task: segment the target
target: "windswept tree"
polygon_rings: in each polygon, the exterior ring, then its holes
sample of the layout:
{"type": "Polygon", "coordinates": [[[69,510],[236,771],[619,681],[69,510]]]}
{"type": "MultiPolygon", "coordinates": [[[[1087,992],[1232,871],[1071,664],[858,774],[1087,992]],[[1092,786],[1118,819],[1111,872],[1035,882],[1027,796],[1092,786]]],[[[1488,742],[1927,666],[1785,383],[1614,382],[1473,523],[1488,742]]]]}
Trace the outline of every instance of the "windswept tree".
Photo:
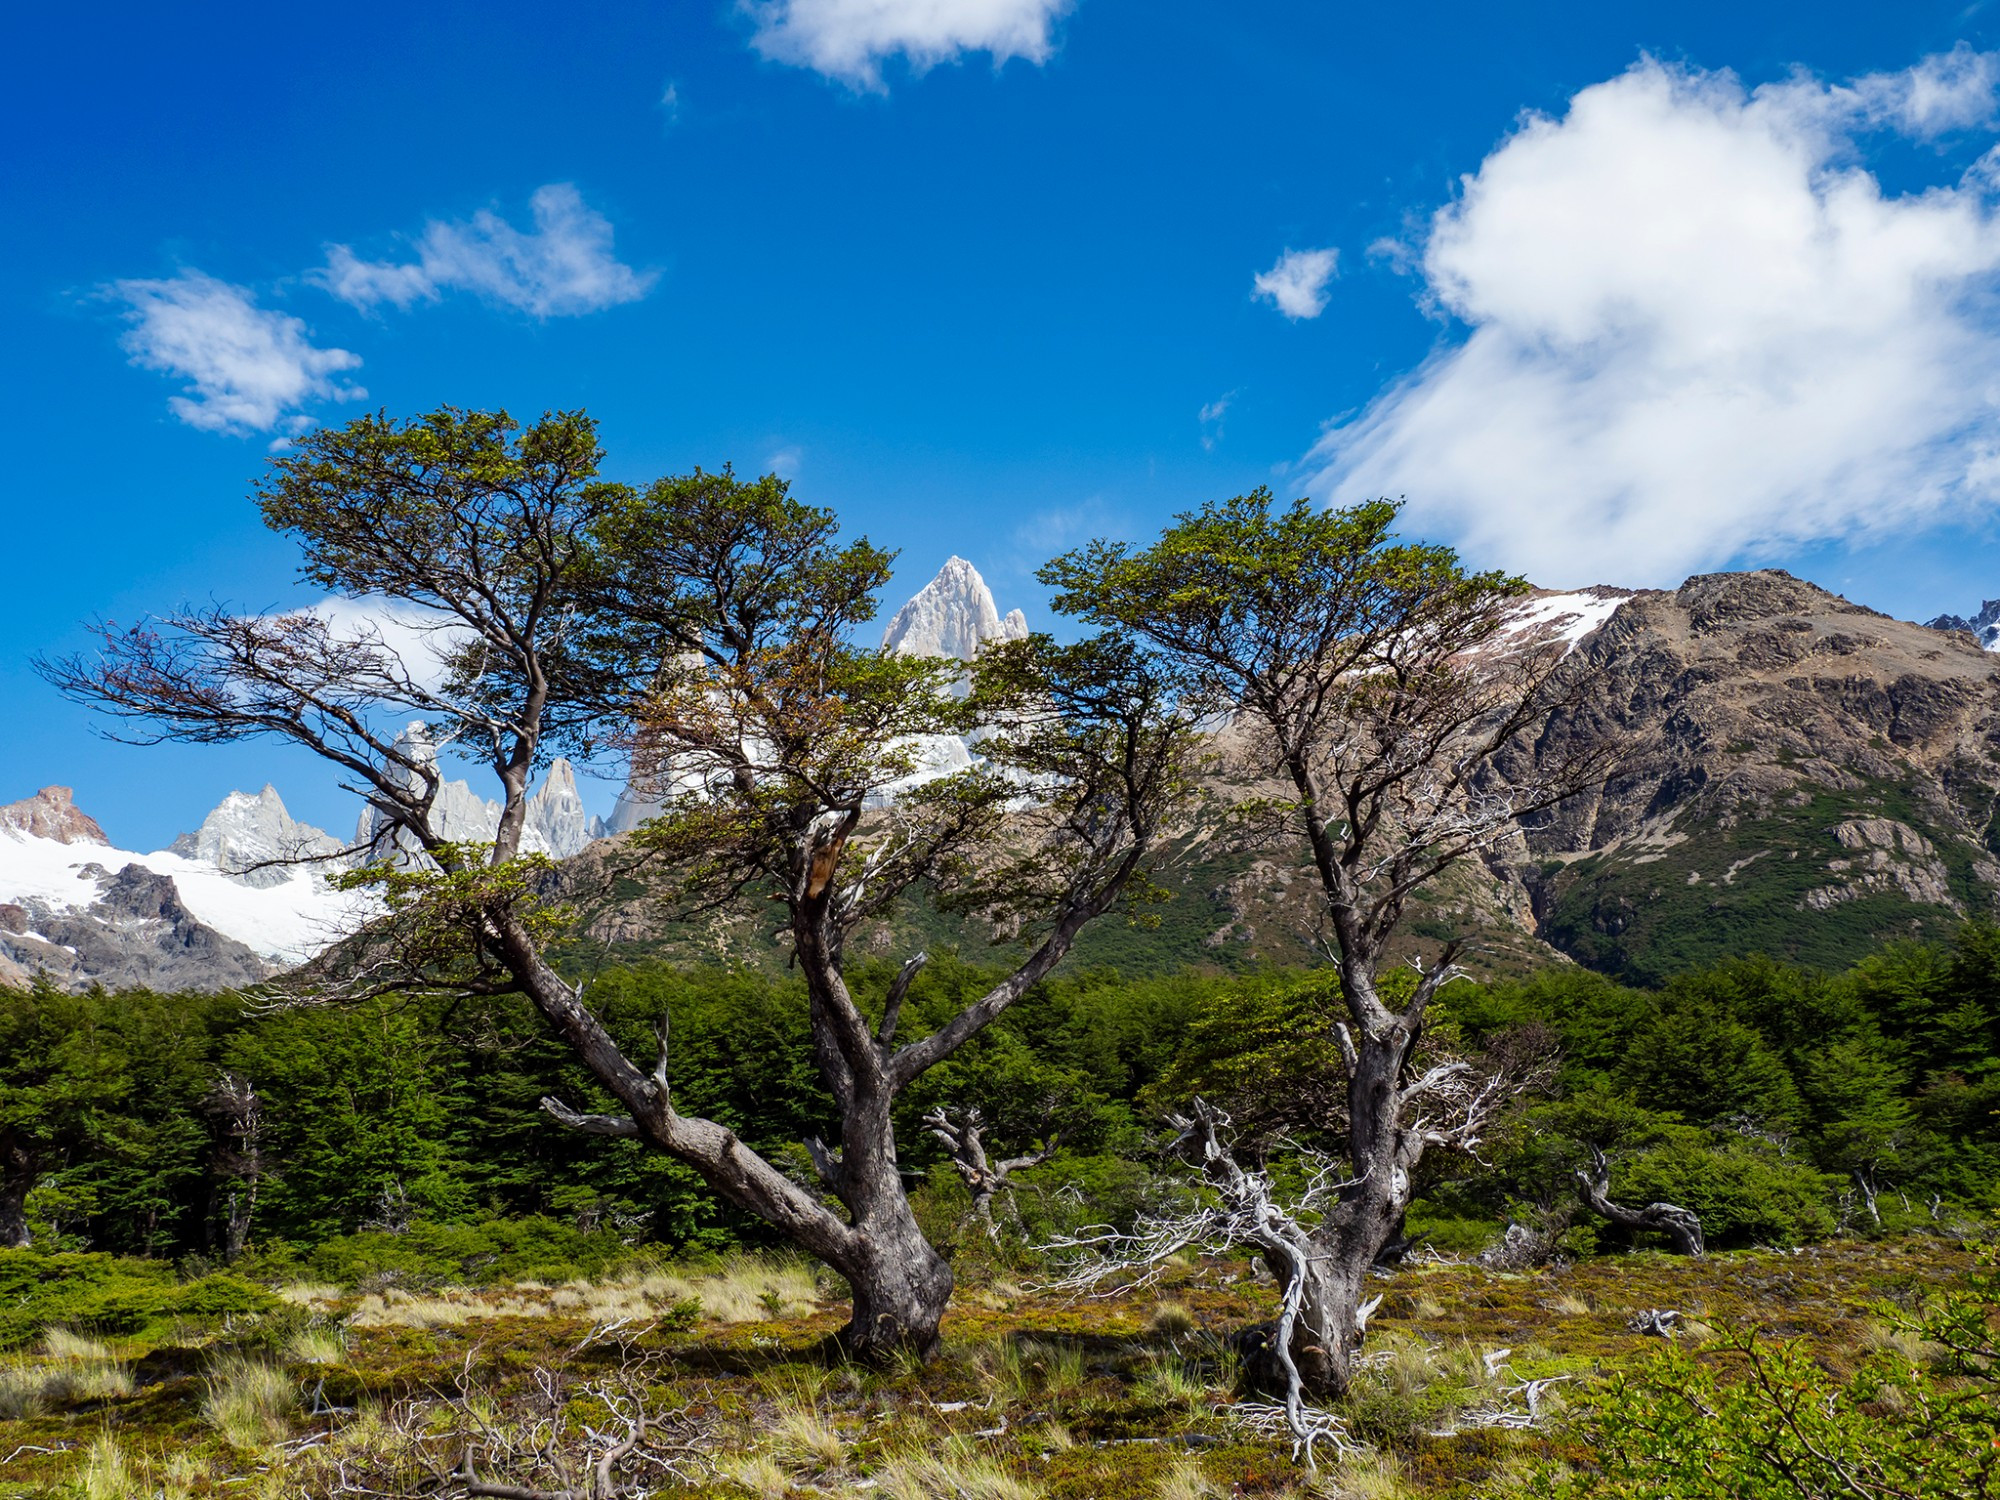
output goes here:
{"type": "Polygon", "coordinates": [[[602,480],[594,423],[578,412],[520,427],[504,414],[445,409],[405,422],[375,416],[307,436],[273,464],[257,495],[266,521],[299,544],[302,580],[353,607],[254,616],[208,606],[125,629],[103,626],[94,652],[40,664],[60,689],[121,719],[130,738],[216,742],[275,737],[329,761],[374,809],[371,863],[349,881],[376,886],[387,911],[290,984],[295,996],[330,1002],[389,992],[525,995],[586,1067],[606,1098],[585,1111],[547,1100],[554,1117],[583,1131],[634,1137],[690,1166],[718,1193],[830,1265],[850,1283],[855,1313],[843,1340],[856,1355],[934,1348],[952,1277],[915,1223],[899,1171],[890,1109],[900,1092],[1013,1004],[1060,961],[1085,925],[1144,888],[1143,872],[1186,796],[1197,734],[1173,681],[1117,630],[1067,647],[1036,637],[982,659],[970,699],[952,693],[954,667],[893,656],[858,644],[893,559],[864,540],[841,542],[834,516],[791,500],[783,481],[698,473],[639,489],[602,480]],[[666,1016],[656,1060],[630,1057],[546,952],[565,924],[541,859],[520,853],[530,778],[558,750],[589,756],[609,735],[630,741],[640,776],[657,775],[665,811],[637,841],[672,900],[712,908],[746,898],[777,914],[810,993],[813,1056],[836,1106],[831,1140],[809,1143],[834,1209],[718,1123],[675,1108],[666,1016]],[[848,937],[917,887],[1011,925],[1027,952],[1013,973],[928,1035],[898,1038],[899,1009],[923,956],[911,955],[878,1015],[865,1015],[843,978],[848,937]],[[502,794],[497,831],[481,843],[456,842],[440,816],[436,744],[486,765],[502,794]],[[967,731],[986,727],[985,767],[911,786],[928,737],[967,731]],[[373,609],[389,626],[342,624],[373,609]]]}
{"type": "Polygon", "coordinates": [[[1510,781],[1494,765],[1575,689],[1579,674],[1564,645],[1511,630],[1525,583],[1497,573],[1468,573],[1450,549],[1396,541],[1392,502],[1328,510],[1303,500],[1282,509],[1262,490],[1179,517],[1150,548],[1099,541],[1052,561],[1040,576],[1057,590],[1057,609],[1140,641],[1149,667],[1222,722],[1246,796],[1236,809],[1248,834],[1302,843],[1318,879],[1340,984],[1338,1008],[1326,1018],[1346,1071],[1345,1137],[1350,1177],[1313,1229],[1312,1248],[1287,1275],[1302,1280],[1291,1356],[1307,1389],[1333,1397],[1345,1392],[1360,1336],[1363,1276],[1398,1236],[1426,1150],[1473,1146],[1517,1084],[1453,1058],[1413,1067],[1428,1008],[1462,948],[1454,941],[1403,997],[1390,997],[1381,981],[1393,938],[1418,890],[1508,835],[1523,816],[1551,806],[1602,775],[1607,760],[1598,746],[1552,753],[1510,781]]]}
{"type": "Polygon", "coordinates": [[[1144,890],[1144,869],[1188,796],[1198,740],[1195,716],[1131,642],[1116,631],[1064,647],[1040,636],[991,648],[976,664],[973,693],[953,694],[959,663],[898,656],[855,644],[889,575],[890,556],[862,541],[841,544],[832,514],[795,503],[777,478],[739,484],[726,474],[662,481],[614,512],[603,526],[606,581],[597,613],[629,639],[610,654],[631,657],[641,642],[665,648],[634,717],[636,769],[665,803],[637,841],[655,856],[663,897],[693,911],[753,896],[783,914],[783,934],[807,986],[815,1060],[838,1113],[835,1138],[804,1143],[837,1213],[719,1127],[672,1111],[668,1050],[642,1089],[614,1090],[624,1114],[586,1117],[552,1102],[556,1114],[579,1128],[651,1137],[848,1279],[855,1303],[845,1343],[861,1353],[900,1343],[929,1350],[952,1283],[948,1266],[918,1229],[901,1179],[891,1112],[898,1096],[1023,996],[1061,960],[1086,925],[1144,890]],[[866,1014],[844,978],[848,940],[920,886],[935,900],[1016,930],[1029,952],[1011,973],[928,1035],[899,1038],[901,1006],[925,955],[908,956],[877,1014],[866,1014]],[[927,743],[978,728],[987,765],[911,786],[927,743]]]}

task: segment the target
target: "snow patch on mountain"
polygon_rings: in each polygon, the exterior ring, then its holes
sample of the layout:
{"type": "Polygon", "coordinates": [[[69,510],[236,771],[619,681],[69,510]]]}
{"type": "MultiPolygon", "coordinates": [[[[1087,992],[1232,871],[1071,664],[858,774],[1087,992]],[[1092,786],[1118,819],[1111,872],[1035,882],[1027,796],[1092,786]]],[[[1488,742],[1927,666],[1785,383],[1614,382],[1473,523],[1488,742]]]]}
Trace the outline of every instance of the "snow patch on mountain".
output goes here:
{"type": "Polygon", "coordinates": [[[1950,614],[1942,614],[1927,622],[1929,628],[1940,630],[1966,632],[1976,636],[1983,648],[1989,651],[2000,651],[2000,600],[1983,601],[1980,611],[1970,619],[1950,614]]]}
{"type": "Polygon", "coordinates": [[[132,867],[169,879],[180,903],[196,921],[275,964],[290,965],[305,959],[364,922],[377,908],[371,896],[334,890],[323,870],[293,866],[265,884],[250,884],[214,863],[167,850],[144,853],[95,844],[79,845],[9,829],[0,830],[0,903],[21,907],[32,921],[24,930],[47,932],[56,918],[102,908],[132,867]]]}
{"type": "Polygon", "coordinates": [[[1537,593],[1515,609],[1505,629],[1507,635],[1530,634],[1539,639],[1563,641],[1572,648],[1608,621],[1631,596],[1632,592],[1599,586],[1589,590],[1537,593]]]}

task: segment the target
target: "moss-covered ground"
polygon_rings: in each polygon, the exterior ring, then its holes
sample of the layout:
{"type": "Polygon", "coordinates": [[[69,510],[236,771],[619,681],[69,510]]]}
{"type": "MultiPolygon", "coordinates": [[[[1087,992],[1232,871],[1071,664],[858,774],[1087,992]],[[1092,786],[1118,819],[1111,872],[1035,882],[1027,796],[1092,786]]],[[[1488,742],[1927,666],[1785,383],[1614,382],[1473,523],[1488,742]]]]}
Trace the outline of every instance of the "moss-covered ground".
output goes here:
{"type": "Polygon", "coordinates": [[[1758,1324],[1774,1337],[1803,1339],[1829,1369],[1845,1370],[1886,1336],[1869,1304],[1914,1301],[1960,1274],[1968,1256],[1948,1238],[1910,1238],[1719,1255],[1698,1263],[1646,1252],[1512,1275],[1461,1263],[1406,1266],[1381,1282],[1365,1371],[1342,1415],[1368,1452],[1309,1477],[1282,1443],[1244,1429],[1234,1394],[1230,1333],[1272,1312],[1268,1286],[1246,1260],[1189,1261],[1149,1288],[1081,1301],[1047,1295],[1001,1273],[964,1273],[939,1359],[868,1370],[827,1358],[824,1342],[844,1316],[837,1285],[793,1262],[740,1261],[700,1270],[642,1265],[596,1283],[455,1288],[291,1286],[277,1289],[277,1306],[119,1335],[46,1331],[0,1364],[0,1497],[462,1495],[466,1452],[484,1481],[590,1494],[584,1472],[645,1411],[647,1435],[617,1472],[643,1481],[636,1493],[778,1498],[857,1490],[900,1500],[946,1494],[991,1500],[1303,1494],[1438,1497],[1507,1492],[1535,1458],[1563,1453],[1560,1432],[1478,1425],[1482,1415],[1520,1409],[1522,1382],[1548,1377],[1543,1412],[1661,1341],[1632,1327],[1636,1314],[1671,1310],[1683,1329],[1758,1324]]]}

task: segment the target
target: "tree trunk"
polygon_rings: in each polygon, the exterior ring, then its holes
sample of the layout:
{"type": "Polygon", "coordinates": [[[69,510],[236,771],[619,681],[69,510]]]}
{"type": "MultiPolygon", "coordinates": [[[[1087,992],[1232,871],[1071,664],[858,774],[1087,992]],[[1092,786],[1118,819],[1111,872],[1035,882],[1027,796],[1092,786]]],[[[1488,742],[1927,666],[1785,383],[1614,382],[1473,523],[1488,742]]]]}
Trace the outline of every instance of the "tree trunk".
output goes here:
{"type": "Polygon", "coordinates": [[[28,1249],[33,1241],[25,1213],[25,1198],[34,1186],[34,1157],[10,1134],[0,1137],[0,1248],[28,1249]]]}
{"type": "MultiPolygon", "coordinates": [[[[1379,1013],[1372,1025],[1363,1025],[1358,1046],[1342,1031],[1348,1073],[1349,1141],[1352,1182],[1315,1232],[1305,1294],[1291,1349],[1307,1393],[1319,1400],[1338,1400],[1346,1395],[1365,1330],[1362,1295],[1367,1274],[1385,1248],[1399,1238],[1411,1192],[1411,1169],[1422,1146],[1403,1131],[1399,1079],[1415,1039],[1400,1018],[1391,1020],[1369,989],[1363,989],[1359,1014],[1379,1013]]],[[[1345,984],[1364,987],[1367,980],[1346,975],[1345,984]]]]}
{"type": "Polygon", "coordinates": [[[1679,1253],[1696,1259],[1705,1256],[1705,1238],[1700,1218],[1694,1211],[1666,1202],[1654,1202],[1635,1210],[1609,1200],[1609,1166],[1603,1151],[1592,1145],[1592,1168],[1577,1170],[1576,1178],[1590,1206],[1608,1221],[1629,1229],[1664,1232],[1679,1253]]]}
{"type": "Polygon", "coordinates": [[[882,1221],[858,1227],[853,1256],[835,1267],[849,1284],[852,1300],[851,1320],[838,1336],[840,1347],[849,1357],[865,1363],[880,1363],[896,1350],[907,1350],[926,1361],[939,1349],[941,1322],[954,1285],[950,1267],[924,1237],[905,1201],[899,1214],[879,1216],[882,1221]]]}
{"type": "Polygon", "coordinates": [[[26,1185],[10,1181],[0,1185],[0,1248],[25,1249],[32,1247],[32,1239],[25,1213],[26,1185]]]}

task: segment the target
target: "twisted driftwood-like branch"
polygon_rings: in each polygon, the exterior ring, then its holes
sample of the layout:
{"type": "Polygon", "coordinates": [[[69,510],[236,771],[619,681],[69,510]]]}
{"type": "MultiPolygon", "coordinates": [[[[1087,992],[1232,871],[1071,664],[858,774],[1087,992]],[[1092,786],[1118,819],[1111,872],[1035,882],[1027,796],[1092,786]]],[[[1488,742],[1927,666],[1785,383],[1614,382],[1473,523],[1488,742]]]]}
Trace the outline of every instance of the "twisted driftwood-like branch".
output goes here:
{"type": "Polygon", "coordinates": [[[1700,1216],[1693,1211],[1668,1202],[1652,1202],[1638,1210],[1617,1204],[1609,1198],[1609,1166],[1603,1150],[1591,1145],[1592,1164],[1589,1169],[1578,1169],[1575,1175],[1591,1208],[1609,1221],[1629,1229],[1658,1231],[1667,1234],[1678,1253],[1699,1259],[1705,1255],[1705,1244],[1700,1216]]]}
{"type": "MultiPolygon", "coordinates": [[[[1307,1268],[1316,1253],[1302,1219],[1357,1184],[1339,1175],[1338,1164],[1324,1158],[1301,1194],[1290,1204],[1279,1204],[1268,1172],[1243,1168],[1221,1136],[1230,1124],[1229,1115],[1197,1097],[1186,1116],[1168,1117],[1179,1132],[1171,1150],[1198,1167],[1211,1193],[1179,1215],[1144,1215],[1129,1233],[1102,1226],[1061,1238],[1042,1249],[1074,1255],[1065,1271],[1048,1287],[1082,1293],[1115,1276],[1128,1288],[1154,1280],[1171,1256],[1193,1246],[1215,1253],[1236,1246],[1254,1246],[1262,1253],[1281,1286],[1280,1314],[1270,1343],[1285,1385],[1281,1404],[1239,1403],[1232,1413],[1252,1431],[1290,1434],[1294,1459],[1316,1469],[1315,1449],[1323,1444],[1342,1457],[1361,1450],[1342,1418],[1308,1404],[1291,1346],[1306,1294],[1307,1268]]],[[[1361,1325],[1380,1303],[1379,1297],[1356,1309],[1361,1325]]]]}
{"type": "Polygon", "coordinates": [[[997,1246],[1001,1240],[992,1205],[997,1195],[1011,1194],[1013,1174],[1045,1163],[1059,1151],[1067,1133],[1060,1128],[1049,1135],[1034,1151],[994,1161],[987,1152],[984,1136],[987,1122],[977,1106],[953,1112],[940,1105],[923,1116],[923,1123],[944,1146],[951,1162],[972,1197],[974,1215],[980,1220],[987,1236],[997,1246]]]}

